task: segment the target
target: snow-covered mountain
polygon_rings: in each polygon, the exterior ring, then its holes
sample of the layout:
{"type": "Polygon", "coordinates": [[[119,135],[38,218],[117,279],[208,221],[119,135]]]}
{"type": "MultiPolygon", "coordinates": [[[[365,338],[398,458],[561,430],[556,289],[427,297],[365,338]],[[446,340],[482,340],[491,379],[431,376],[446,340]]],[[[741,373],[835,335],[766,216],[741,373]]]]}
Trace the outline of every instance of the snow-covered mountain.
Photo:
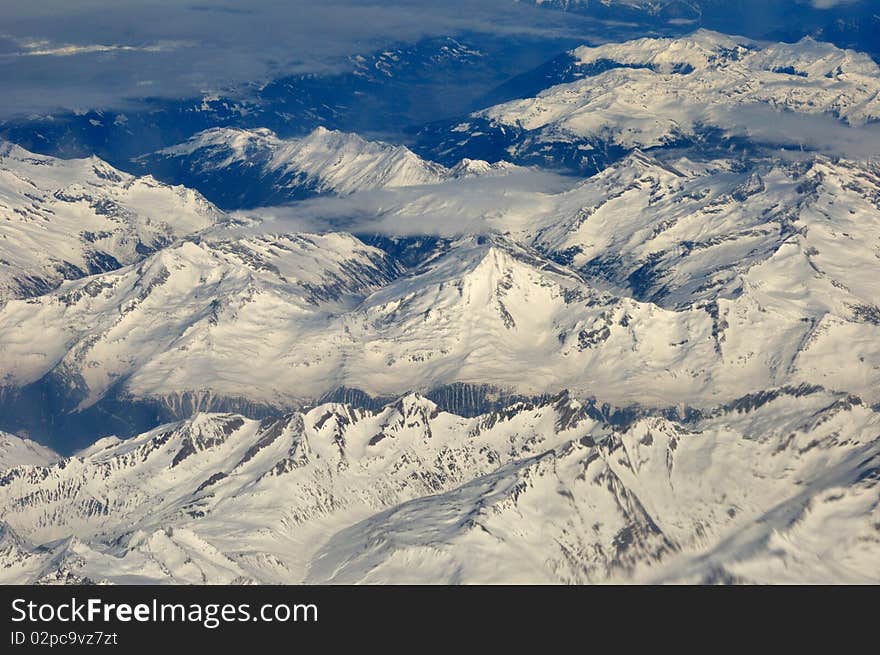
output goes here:
{"type": "Polygon", "coordinates": [[[698,0],[524,0],[541,7],[577,12],[590,13],[601,16],[618,17],[631,17],[643,15],[652,16],[661,16],[667,18],[695,18],[700,16],[700,4],[698,0]]]}
{"type": "Polygon", "coordinates": [[[165,185],[150,177],[135,177],[115,169],[97,158],[66,160],[36,155],[11,144],[0,144],[0,305],[12,298],[33,296],[57,287],[61,282],[119,268],[181,238],[211,227],[224,219],[222,213],[192,189],[165,185]]]}
{"type": "Polygon", "coordinates": [[[595,405],[581,403],[565,393],[538,405],[520,404],[500,412],[469,419],[443,412],[422,396],[409,395],[375,412],[329,403],[304,412],[256,420],[229,414],[201,414],[123,442],[105,438],[76,456],[48,466],[17,466],[0,475],[2,582],[202,583],[207,582],[419,582],[444,583],[652,581],[727,582],[866,582],[880,579],[876,514],[880,497],[880,416],[857,399],[807,386],[774,390],[683,419],[637,416],[609,423],[595,405]]]}
{"type": "MultiPolygon", "coordinates": [[[[438,220],[490,232],[481,240],[447,240],[436,258],[437,244],[423,246],[434,260],[366,300],[360,309],[374,322],[355,320],[358,338],[372,344],[372,332],[404,345],[388,368],[389,378],[412,379],[413,384],[483,379],[534,394],[545,377],[571,389],[601,388],[614,401],[713,403],[720,389],[738,395],[781,384],[820,383],[878,400],[875,391],[878,292],[873,282],[880,223],[880,180],[876,166],[840,159],[756,155],[748,164],[738,159],[690,159],[679,154],[662,160],[637,152],[563,193],[505,193],[494,206],[472,201],[475,195],[440,186],[358,199],[353,204],[378,212],[377,227],[422,226],[432,230],[438,220]],[[554,303],[551,290],[558,283],[562,298],[587,298],[591,309],[554,303]],[[571,353],[572,338],[581,333],[606,336],[571,353]],[[833,344],[838,340],[861,344],[842,360],[833,344]],[[662,362],[660,378],[649,377],[656,362],[662,362]],[[606,319],[579,324],[597,311],[606,319]],[[671,335],[665,342],[652,340],[650,333],[671,335]],[[537,315],[529,308],[538,305],[548,309],[537,315]],[[481,290],[456,295],[457,288],[481,290]],[[637,397],[658,390],[661,396],[637,397]],[[555,333],[559,343],[544,338],[555,333]]],[[[382,374],[363,376],[374,392],[393,394],[413,387],[381,388],[382,374]]],[[[330,217],[347,210],[332,200],[322,209],[330,217]]],[[[350,366],[345,377],[350,384],[358,369],[350,366]]]]}
{"type": "MultiPolygon", "coordinates": [[[[383,253],[343,233],[321,236],[299,235],[227,241],[186,242],[166,249],[137,265],[75,283],[27,302],[10,302],[0,313],[0,334],[9,357],[2,371],[10,421],[18,406],[32,408],[17,395],[49,383],[68,411],[88,409],[108,396],[155,400],[178,416],[196,409],[227,407],[226,401],[239,400],[268,407],[288,407],[314,400],[341,387],[357,388],[377,396],[462,382],[498,384],[520,392],[539,393],[555,388],[563,377],[580,374],[592,359],[590,350],[628,311],[655,313],[655,308],[592,291],[577,275],[501,237],[466,237],[444,254],[401,278],[402,268],[383,253]],[[544,372],[524,381],[521,369],[535,365],[544,372]],[[27,339],[16,338],[25,324],[34,326],[27,339]],[[534,313],[532,303],[545,303],[546,312],[534,313]],[[569,360],[564,371],[552,368],[569,360]]],[[[632,347],[625,330],[618,337],[632,347]]],[[[667,355],[678,358],[676,346],[667,355]]]]}
{"type": "MultiPolygon", "coordinates": [[[[99,159],[58,160],[5,144],[0,151],[0,488],[0,582],[301,583],[880,582],[880,285],[880,173],[870,141],[880,116],[880,68],[866,55],[810,40],[775,45],[702,30],[683,38],[651,38],[573,50],[503,88],[498,97],[520,97],[426,129],[414,150],[322,128],[295,139],[233,121],[136,160],[146,177],[120,172],[99,159]],[[584,179],[509,162],[589,171],[584,179]],[[815,152],[837,138],[848,155],[815,152]],[[247,209],[230,218],[208,200],[247,209]]],[[[405,78],[412,89],[425,69],[486,65],[483,50],[458,42],[352,60],[352,79],[373,88],[405,78]]],[[[688,3],[599,0],[600,5],[673,20],[688,3]]],[[[283,95],[279,113],[308,82],[287,88],[270,82],[261,93],[283,95]]],[[[150,151],[196,132],[185,125],[173,141],[165,133],[150,151]]],[[[316,115],[286,133],[302,134],[316,124],[316,115]]]]}
{"type": "Polygon", "coordinates": [[[167,179],[196,188],[221,206],[236,208],[283,203],[321,193],[349,194],[356,191],[435,184],[456,177],[510,172],[515,166],[505,162],[493,164],[466,159],[449,168],[424,160],[404,146],[366,140],[356,134],[339,132],[319,127],[303,138],[281,139],[268,129],[215,128],[196,134],[188,141],[137,159],[141,165],[167,179]]]}
{"type": "Polygon", "coordinates": [[[816,301],[830,296],[854,306],[876,303],[876,293],[866,273],[876,260],[880,207],[880,170],[874,165],[823,157],[754,159],[745,166],[741,160],[693,160],[686,158],[656,159],[637,152],[557,197],[555,206],[540,219],[522,227],[521,238],[594,279],[610,282],[618,292],[669,307],[686,307],[702,301],[736,298],[751,291],[750,275],[762,267],[773,267],[778,256],[796,246],[813,272],[803,282],[810,287],[813,280],[828,280],[835,292],[814,290],[809,294],[816,301]],[[831,260],[858,265],[832,265],[831,260]]]}
{"type": "Polygon", "coordinates": [[[776,40],[795,41],[805,36],[809,36],[838,45],[869,52],[875,56],[880,55],[880,42],[878,38],[880,21],[875,0],[737,0],[511,0],[515,2],[523,2],[543,8],[571,12],[605,20],[608,25],[627,24],[640,25],[642,32],[674,33],[683,29],[702,27],[726,33],[741,34],[760,40],[776,40]]]}
{"type": "Polygon", "coordinates": [[[867,55],[806,38],[795,44],[778,43],[762,46],[747,39],[701,30],[686,37],[638,40],[572,50],[569,63],[554,70],[562,79],[546,79],[546,87],[536,95],[477,111],[462,122],[431,127],[423,135],[426,147],[442,161],[463,155],[566,166],[594,173],[627,151],[706,142],[724,143],[726,139],[747,139],[756,142],[816,146],[809,122],[798,122],[799,136],[779,127],[792,117],[822,117],[836,124],[860,126],[880,120],[880,67],[867,55]]]}
{"type": "MultiPolygon", "coordinates": [[[[51,407],[67,412],[81,412],[107,396],[157,396],[174,415],[186,415],[194,409],[217,407],[212,398],[237,399],[237,407],[294,400],[312,390],[312,381],[331,374],[317,356],[341,360],[331,319],[401,272],[398,266],[382,252],[343,234],[268,236],[227,241],[187,241],[167,247],[138,264],[69,284],[56,291],[27,301],[11,301],[1,311],[0,343],[5,353],[2,374],[6,423],[17,418],[26,429],[35,430],[32,419],[48,409],[40,401],[48,384],[54,399],[51,407]]],[[[129,417],[138,415],[129,408],[119,414],[129,417]]],[[[123,423],[122,434],[132,427],[123,423]]]]}
{"type": "Polygon", "coordinates": [[[41,466],[46,466],[60,459],[58,455],[51,450],[33,441],[0,431],[0,472],[14,467],[30,465],[41,466]]]}
{"type": "MultiPolygon", "coordinates": [[[[821,157],[762,160],[745,169],[735,160],[659,160],[637,153],[564,193],[540,197],[535,209],[498,211],[487,220],[488,233],[451,239],[425,262],[407,269],[389,255],[345,234],[204,239],[167,248],[136,265],[71,284],[27,302],[10,302],[0,312],[0,341],[10,356],[2,370],[9,431],[38,429],[31,423],[12,423],[13,409],[48,386],[63,401],[63,412],[99,410],[108,402],[145,403],[163,416],[184,417],[195,409],[243,409],[260,414],[314,402],[341,389],[357,389],[374,397],[394,397],[411,389],[427,393],[455,385],[487,385],[508,394],[533,397],[566,389],[619,405],[708,407],[769,388],[813,384],[880,403],[880,298],[872,277],[880,241],[880,177],[873,166],[821,157]],[[27,339],[16,338],[20,326],[34,326],[27,339]]],[[[451,212],[454,187],[428,187],[419,208],[429,211],[435,201],[451,212]]],[[[113,427],[125,435],[134,427],[113,427]]]]}

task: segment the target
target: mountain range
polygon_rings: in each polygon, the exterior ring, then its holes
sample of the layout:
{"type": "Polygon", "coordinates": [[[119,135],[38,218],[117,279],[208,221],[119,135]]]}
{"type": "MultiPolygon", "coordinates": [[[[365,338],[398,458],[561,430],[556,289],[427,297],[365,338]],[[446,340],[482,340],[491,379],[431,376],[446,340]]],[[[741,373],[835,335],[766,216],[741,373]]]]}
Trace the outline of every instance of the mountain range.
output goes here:
{"type": "Polygon", "coordinates": [[[9,299],[32,296],[53,289],[65,280],[77,279],[130,264],[184,236],[209,228],[222,219],[221,212],[192,189],[165,185],[150,176],[136,177],[118,170],[99,159],[66,160],[36,155],[10,143],[0,148],[0,304],[9,299]]]}
{"type": "Polygon", "coordinates": [[[613,21],[635,22],[649,29],[677,27],[690,30],[701,27],[733,34],[744,34],[756,39],[794,41],[804,36],[810,36],[843,47],[855,48],[878,55],[880,21],[873,0],[775,0],[771,3],[760,0],[524,0],[538,7],[613,21]]]}
{"type": "MultiPolygon", "coordinates": [[[[428,122],[399,140],[344,131],[301,97],[313,117],[281,129],[266,106],[224,126],[201,120],[112,158],[63,159],[4,142],[0,156],[0,583],[828,583],[880,581],[880,285],[880,167],[872,156],[880,110],[880,70],[870,56],[809,38],[773,44],[699,29],[691,34],[579,46],[507,80],[488,105],[428,122]]],[[[483,57],[481,49],[444,42],[440,61],[424,46],[351,60],[360,90],[381,88],[383,78],[417,80],[436,64],[453,74],[483,57]]],[[[625,1],[627,10],[675,21],[703,20],[706,3],[625,1]]]]}
{"type": "Polygon", "coordinates": [[[266,128],[250,130],[226,128],[215,128],[196,134],[187,141],[138,158],[140,166],[164,179],[199,189],[220,206],[234,208],[281,204],[323,193],[346,194],[364,190],[435,184],[444,180],[473,175],[502,174],[517,167],[504,161],[493,163],[464,159],[449,168],[423,159],[404,146],[366,140],[356,134],[333,131],[319,127],[303,138],[282,139],[266,128]]]}
{"type": "Polygon", "coordinates": [[[439,162],[453,160],[464,156],[573,169],[581,173],[594,173],[634,149],[685,147],[726,150],[758,144],[803,149],[821,149],[840,135],[840,124],[858,126],[877,123],[880,69],[869,56],[805,38],[797,43],[762,44],[702,29],[684,38],[647,39],[575,49],[513,85],[529,95],[478,111],[465,117],[425,127],[420,134],[421,147],[439,162]]]}
{"type": "Polygon", "coordinates": [[[543,403],[515,405],[503,411],[466,419],[440,410],[426,398],[410,394],[374,412],[336,403],[259,421],[232,414],[202,414],[124,441],[110,437],[59,463],[13,467],[0,471],[0,493],[4,508],[0,548],[3,582],[56,583],[340,583],[683,582],[698,583],[861,582],[878,580],[876,511],[880,500],[880,458],[877,413],[854,398],[798,386],[747,397],[686,420],[647,416],[609,422],[597,409],[562,394],[543,403]]]}

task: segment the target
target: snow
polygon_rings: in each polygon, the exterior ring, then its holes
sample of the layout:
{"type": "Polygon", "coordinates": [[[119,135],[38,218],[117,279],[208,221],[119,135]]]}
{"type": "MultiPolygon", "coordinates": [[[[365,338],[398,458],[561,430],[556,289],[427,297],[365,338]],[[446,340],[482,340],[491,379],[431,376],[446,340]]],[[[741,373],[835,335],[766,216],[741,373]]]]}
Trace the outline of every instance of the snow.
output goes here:
{"type": "MultiPolygon", "coordinates": [[[[0,365],[0,373],[8,386],[22,386],[50,375],[63,381],[74,375],[84,409],[121,388],[129,397],[156,400],[178,413],[238,398],[281,409],[316,400],[343,386],[379,397],[459,383],[490,384],[511,393],[533,395],[568,388],[620,404],[707,406],[775,386],[811,383],[879,402],[880,364],[876,350],[880,301],[871,273],[880,239],[880,178],[874,168],[855,162],[816,157],[791,160],[769,157],[745,171],[734,161],[657,160],[639,152],[567,191],[501,207],[486,217],[487,234],[459,236],[445,252],[408,271],[390,257],[347,234],[234,236],[222,233],[167,248],[139,264],[77,282],[27,302],[13,301],[0,310],[0,343],[11,356],[0,365]]],[[[450,223],[454,221],[456,185],[425,188],[415,206],[402,189],[400,219],[417,222],[420,214],[442,206],[450,223]]],[[[394,211],[395,195],[385,195],[385,211],[394,211]]]]}
{"type": "Polygon", "coordinates": [[[535,97],[516,100],[477,112],[472,116],[488,120],[492,125],[511,126],[538,133],[542,142],[579,139],[598,139],[630,149],[658,147],[693,135],[709,125],[735,135],[744,123],[741,111],[768,107],[784,117],[785,113],[832,116],[849,125],[860,126],[880,119],[880,70],[869,56],[806,38],[796,44],[774,44],[761,48],[751,41],[702,30],[681,39],[641,39],[624,43],[574,49],[571,54],[580,66],[606,60],[619,65],[597,75],[546,89],[535,97]]]}
{"type": "Polygon", "coordinates": [[[3,582],[68,581],[164,583],[240,582],[289,583],[532,583],[738,581],[876,582],[879,578],[875,513],[880,500],[878,414],[856,400],[818,390],[791,387],[717,408],[687,422],[648,416],[612,425],[565,393],[540,405],[520,404],[502,412],[467,419],[441,411],[428,399],[412,394],[374,412],[335,403],[260,421],[229,414],[204,414],[47,466],[20,466],[5,472],[0,490],[0,517],[6,534],[1,550],[3,582]]]}
{"type": "Polygon", "coordinates": [[[215,225],[225,219],[221,213],[194,190],[161,184],[151,177],[135,177],[117,170],[97,158],[66,160],[36,155],[11,144],[0,144],[0,305],[11,298],[26,297],[55,287],[64,280],[77,278],[137,261],[147,252],[215,225]]]}
{"type": "Polygon", "coordinates": [[[358,135],[319,127],[305,137],[293,139],[281,139],[268,129],[213,128],[197,134],[184,143],[166,148],[142,159],[147,162],[152,159],[182,162],[191,173],[221,172],[234,166],[258,168],[261,177],[272,179],[275,190],[286,189],[292,192],[303,188],[315,193],[347,194],[368,189],[405,187],[435,184],[445,179],[458,177],[506,173],[517,168],[510,164],[490,164],[477,160],[465,160],[450,169],[422,159],[404,146],[366,140],[358,135]]]}
{"type": "Polygon", "coordinates": [[[49,449],[33,441],[0,431],[0,472],[19,466],[30,465],[46,466],[60,459],[58,455],[49,449]]]}

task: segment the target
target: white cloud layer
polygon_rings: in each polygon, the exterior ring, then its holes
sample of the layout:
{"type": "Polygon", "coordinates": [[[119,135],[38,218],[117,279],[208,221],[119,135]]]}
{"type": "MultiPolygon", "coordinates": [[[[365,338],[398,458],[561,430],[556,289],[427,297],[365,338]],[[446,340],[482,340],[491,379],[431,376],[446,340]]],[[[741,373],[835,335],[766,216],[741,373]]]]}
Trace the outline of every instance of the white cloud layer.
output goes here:
{"type": "Polygon", "coordinates": [[[244,233],[260,233],[339,230],[379,234],[453,236],[482,233],[512,228],[521,221],[526,222],[553,205],[553,196],[581,182],[578,178],[564,176],[541,170],[526,168],[503,176],[454,179],[438,185],[406,187],[359,192],[351,195],[321,197],[286,205],[238,211],[239,218],[259,220],[259,225],[243,228],[244,233]]]}
{"type": "Polygon", "coordinates": [[[24,41],[22,51],[10,53],[4,56],[58,56],[65,57],[86,54],[116,52],[162,52],[177,49],[184,43],[166,42],[143,46],[94,44],[54,44],[46,39],[36,41],[24,41]]]}
{"type": "Polygon", "coordinates": [[[422,37],[472,31],[563,35],[576,38],[602,34],[588,18],[541,10],[504,0],[390,0],[380,3],[358,0],[208,0],[188,2],[183,0],[86,0],[47,0],[37,3],[27,0],[4,0],[0,32],[0,78],[5,92],[0,113],[47,112],[58,108],[119,106],[124,98],[141,97],[145,86],[154,94],[175,97],[214,92],[243,83],[256,83],[286,74],[335,70],[344,65],[348,56],[397,42],[413,42],[422,37]]]}
{"type": "Polygon", "coordinates": [[[818,9],[829,9],[841,5],[847,4],[851,4],[859,0],[812,0],[811,4],[818,9]]]}

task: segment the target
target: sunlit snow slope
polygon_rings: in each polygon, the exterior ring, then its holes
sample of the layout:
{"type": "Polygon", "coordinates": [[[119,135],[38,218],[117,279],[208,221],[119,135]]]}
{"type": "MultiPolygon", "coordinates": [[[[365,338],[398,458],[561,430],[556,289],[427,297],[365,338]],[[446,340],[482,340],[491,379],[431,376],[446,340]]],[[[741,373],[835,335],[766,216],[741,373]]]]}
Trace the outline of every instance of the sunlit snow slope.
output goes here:
{"type": "Polygon", "coordinates": [[[61,161],[5,145],[0,152],[0,495],[0,582],[37,583],[586,583],[591,582],[880,583],[880,170],[870,148],[880,112],[880,70],[868,56],[809,40],[772,45],[700,30],[687,37],[577,48],[531,77],[538,91],[423,131],[413,150],[321,128],[300,139],[282,139],[266,129],[215,128],[133,163],[184,188],[122,173],[95,159],[61,161]],[[515,161],[590,174],[584,178],[516,166],[515,161]],[[241,210],[229,216],[204,198],[241,210]],[[821,147],[840,136],[844,149],[821,147]]]}
{"type": "Polygon", "coordinates": [[[417,186],[437,183],[443,180],[476,175],[503,174],[517,167],[504,162],[494,164],[466,159],[448,168],[421,158],[404,146],[366,140],[358,135],[319,127],[303,138],[281,139],[268,129],[214,128],[197,134],[185,142],[142,157],[138,161],[146,170],[157,171],[167,179],[196,188],[225,208],[276,204],[319,194],[344,194],[371,189],[417,186]]]}
{"type": "Polygon", "coordinates": [[[183,237],[211,227],[222,220],[222,214],[198,193],[190,189],[165,185],[150,177],[135,177],[117,170],[97,158],[66,160],[36,155],[13,145],[0,143],[0,305],[11,298],[27,297],[48,291],[64,281],[119,268],[183,237]]]}
{"type": "Polygon", "coordinates": [[[425,398],[412,394],[375,412],[334,404],[258,421],[231,414],[201,414],[124,442],[107,438],[75,457],[47,466],[16,466],[0,474],[3,582],[393,582],[451,583],[653,581],[726,582],[859,582],[880,580],[876,515],[880,493],[879,415],[854,398],[805,387],[773,390],[689,417],[631,416],[609,422],[599,408],[562,395],[538,405],[520,404],[498,413],[467,419],[443,412],[425,398]]]}

